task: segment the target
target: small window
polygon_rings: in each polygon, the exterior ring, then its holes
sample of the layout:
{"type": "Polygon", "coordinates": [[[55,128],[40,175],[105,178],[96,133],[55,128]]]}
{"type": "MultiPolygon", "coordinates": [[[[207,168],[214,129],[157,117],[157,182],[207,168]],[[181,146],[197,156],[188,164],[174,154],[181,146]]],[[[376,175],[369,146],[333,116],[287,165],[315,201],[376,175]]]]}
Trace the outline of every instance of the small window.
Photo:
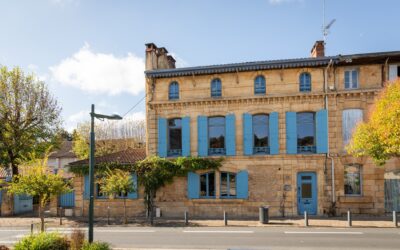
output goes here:
{"type": "Polygon", "coordinates": [[[102,187],[100,186],[103,186],[99,183],[96,183],[96,197],[99,198],[106,198],[106,194],[103,192],[102,191],[102,187]]]}
{"type": "Polygon", "coordinates": [[[211,83],[211,97],[221,97],[222,95],[222,87],[221,80],[218,78],[214,79],[213,79],[211,83]]]}
{"type": "Polygon", "coordinates": [[[208,127],[209,151],[209,155],[224,155],[225,153],[225,117],[212,117],[208,118],[208,127]]]}
{"type": "Polygon", "coordinates": [[[269,116],[265,114],[260,114],[258,115],[253,115],[252,119],[253,127],[253,153],[256,154],[269,154],[270,150],[269,149],[269,116]]]}
{"type": "Polygon", "coordinates": [[[180,118],[176,118],[168,120],[168,156],[181,156],[182,154],[182,122],[180,118]]]}
{"type": "Polygon", "coordinates": [[[345,73],[345,89],[357,89],[359,87],[358,84],[358,70],[354,69],[352,70],[346,70],[345,73]]]}
{"type": "Polygon", "coordinates": [[[345,195],[352,196],[360,196],[361,194],[362,181],[361,174],[361,166],[359,165],[356,164],[352,165],[348,165],[344,166],[344,187],[345,195]]]}
{"type": "Polygon", "coordinates": [[[265,94],[266,92],[266,84],[265,77],[261,75],[259,76],[257,76],[254,81],[254,93],[257,94],[265,94]]]}
{"type": "Polygon", "coordinates": [[[207,173],[200,175],[200,197],[203,198],[214,198],[215,196],[215,173],[213,172],[209,172],[211,173],[207,173]]]}
{"type": "Polygon", "coordinates": [[[301,73],[299,79],[299,88],[300,92],[310,92],[311,90],[311,74],[309,73],[301,73]]]}
{"type": "Polygon", "coordinates": [[[169,86],[169,100],[178,100],[179,98],[179,84],[176,82],[172,82],[169,86]]]}
{"type": "Polygon", "coordinates": [[[343,145],[346,146],[350,141],[352,137],[353,132],[358,123],[362,121],[363,119],[363,111],[360,109],[346,109],[348,110],[343,110],[342,117],[342,127],[343,145]]]}
{"type": "Polygon", "coordinates": [[[311,112],[304,112],[302,113],[297,113],[297,143],[298,153],[315,153],[316,151],[315,136],[315,113],[311,112]]]}
{"type": "Polygon", "coordinates": [[[236,174],[232,173],[225,172],[221,172],[221,179],[220,190],[220,194],[222,198],[235,198],[236,196],[236,174]]]}

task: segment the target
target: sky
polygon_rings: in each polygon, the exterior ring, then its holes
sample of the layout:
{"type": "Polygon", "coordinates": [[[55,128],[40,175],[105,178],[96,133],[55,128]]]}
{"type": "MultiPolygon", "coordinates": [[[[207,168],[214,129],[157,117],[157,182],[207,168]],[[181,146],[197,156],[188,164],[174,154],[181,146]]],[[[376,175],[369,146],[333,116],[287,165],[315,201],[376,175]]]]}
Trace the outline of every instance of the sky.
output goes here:
{"type": "MultiPolygon", "coordinates": [[[[0,65],[11,67],[19,66],[27,73],[35,73],[40,80],[45,81],[62,108],[62,116],[65,128],[71,131],[78,123],[89,119],[90,104],[95,104],[97,112],[108,114],[116,113],[123,115],[144,97],[144,43],[152,42],[161,47],[165,47],[177,60],[177,66],[181,67],[289,58],[308,57],[314,41],[322,39],[323,0],[154,0],[150,1],[130,0],[12,0],[0,0],[0,22],[2,27],[0,37],[0,65]]],[[[325,18],[327,23],[336,18],[327,39],[326,54],[331,55],[400,50],[400,38],[398,13],[400,9],[400,0],[326,0],[325,18]]],[[[124,117],[130,119],[143,119],[145,115],[145,105],[143,100],[124,117]]]]}

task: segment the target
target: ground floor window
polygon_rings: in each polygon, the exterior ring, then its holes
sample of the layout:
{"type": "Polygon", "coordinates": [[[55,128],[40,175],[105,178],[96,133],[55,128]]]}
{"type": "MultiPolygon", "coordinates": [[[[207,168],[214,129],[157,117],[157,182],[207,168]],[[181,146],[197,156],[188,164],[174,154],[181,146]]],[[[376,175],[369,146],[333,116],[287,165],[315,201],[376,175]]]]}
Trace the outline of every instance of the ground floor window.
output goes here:
{"type": "Polygon", "coordinates": [[[100,183],[96,183],[96,197],[99,198],[106,198],[106,196],[104,192],[102,190],[101,185],[100,183]]]}
{"type": "Polygon", "coordinates": [[[235,198],[236,196],[236,174],[232,173],[225,172],[221,172],[221,179],[220,190],[220,194],[222,198],[235,198]]]}
{"type": "Polygon", "coordinates": [[[353,164],[351,165],[345,165],[344,168],[344,187],[345,195],[351,196],[354,195],[361,195],[362,179],[361,166],[357,164],[353,164]]]}
{"type": "Polygon", "coordinates": [[[213,172],[208,172],[210,173],[201,174],[200,177],[200,197],[203,198],[211,198],[215,197],[215,173],[213,172]]]}

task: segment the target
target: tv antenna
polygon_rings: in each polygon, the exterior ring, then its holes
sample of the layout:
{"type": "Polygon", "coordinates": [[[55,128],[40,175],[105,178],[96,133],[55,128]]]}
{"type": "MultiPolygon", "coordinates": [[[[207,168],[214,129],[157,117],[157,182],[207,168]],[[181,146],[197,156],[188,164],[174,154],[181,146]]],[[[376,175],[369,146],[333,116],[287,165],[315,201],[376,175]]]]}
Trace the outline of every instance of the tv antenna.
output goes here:
{"type": "Polygon", "coordinates": [[[329,30],[336,20],[336,19],[331,20],[326,26],[325,23],[325,0],[323,0],[323,25],[322,29],[323,33],[323,40],[325,45],[326,43],[327,35],[329,34],[329,30]]]}

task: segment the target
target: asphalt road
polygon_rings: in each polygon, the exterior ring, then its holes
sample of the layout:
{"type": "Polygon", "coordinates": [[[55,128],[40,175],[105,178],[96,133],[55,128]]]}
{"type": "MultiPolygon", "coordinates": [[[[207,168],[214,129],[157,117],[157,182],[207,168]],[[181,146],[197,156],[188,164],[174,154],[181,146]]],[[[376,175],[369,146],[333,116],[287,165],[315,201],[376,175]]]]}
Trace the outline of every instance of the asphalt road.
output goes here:
{"type": "MultiPolygon", "coordinates": [[[[279,250],[284,249],[400,249],[400,229],[380,228],[307,228],[285,227],[191,227],[184,228],[180,227],[153,227],[103,227],[95,229],[95,240],[106,241],[110,243],[117,249],[236,249],[238,250],[263,249],[279,250]]],[[[29,234],[29,230],[18,228],[6,228],[2,227],[0,230],[0,244],[12,245],[22,237],[27,234],[29,234]]],[[[57,230],[64,233],[72,232],[70,229],[57,230]]],[[[58,229],[48,229],[52,231],[58,229]]]]}

